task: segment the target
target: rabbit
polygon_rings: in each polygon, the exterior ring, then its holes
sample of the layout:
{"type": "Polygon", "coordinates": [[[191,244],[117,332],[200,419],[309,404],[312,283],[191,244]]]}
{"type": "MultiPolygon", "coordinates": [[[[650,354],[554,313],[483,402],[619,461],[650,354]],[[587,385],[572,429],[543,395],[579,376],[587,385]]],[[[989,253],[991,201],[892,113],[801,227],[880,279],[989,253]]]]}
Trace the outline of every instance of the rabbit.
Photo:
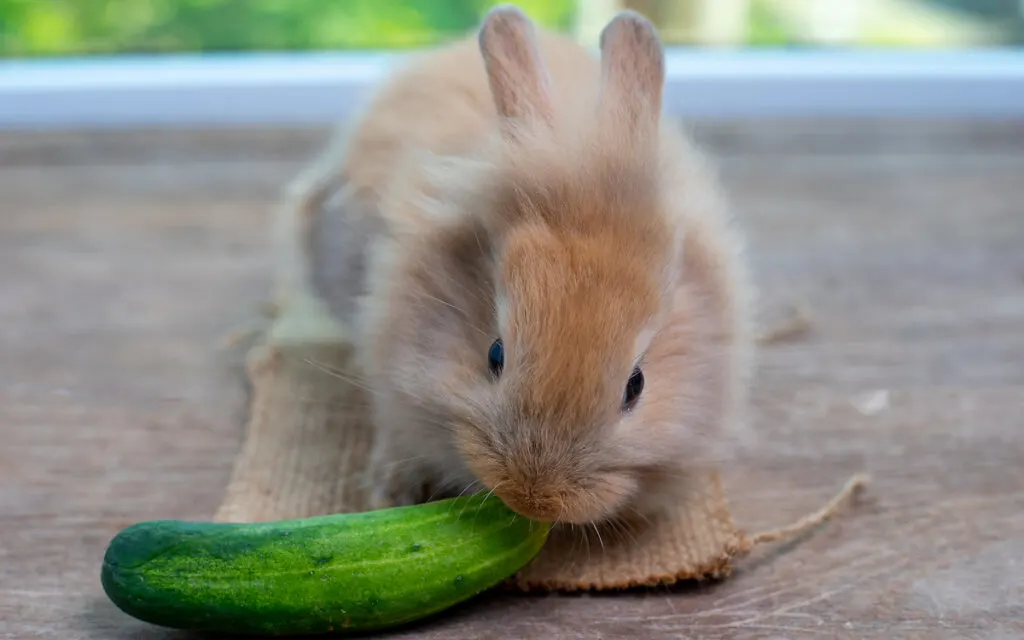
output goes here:
{"type": "Polygon", "coordinates": [[[691,474],[713,464],[729,432],[743,429],[753,358],[750,312],[753,297],[742,234],[729,211],[712,170],[675,120],[662,113],[665,66],[662,44],[651,22],[634,11],[621,11],[603,28],[597,53],[564,35],[537,27],[518,7],[501,4],[490,10],[475,33],[423,53],[393,72],[296,185],[292,194],[314,215],[306,247],[314,289],[351,332],[362,384],[369,392],[375,440],[367,464],[372,509],[401,506],[476,490],[492,492],[521,516],[553,523],[592,524],[636,513],[648,517],[676,505],[691,474]]]}

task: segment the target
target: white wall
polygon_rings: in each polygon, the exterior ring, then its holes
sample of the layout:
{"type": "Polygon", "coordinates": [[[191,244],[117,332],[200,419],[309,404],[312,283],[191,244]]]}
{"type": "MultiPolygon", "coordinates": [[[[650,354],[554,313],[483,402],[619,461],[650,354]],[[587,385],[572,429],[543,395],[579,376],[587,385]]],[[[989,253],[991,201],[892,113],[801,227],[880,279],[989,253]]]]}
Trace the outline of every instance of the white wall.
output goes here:
{"type": "MultiPolygon", "coordinates": [[[[333,122],[347,113],[401,56],[394,54],[297,54],[293,55],[187,56],[59,61],[0,62],[0,128],[314,124],[333,122]]],[[[686,117],[856,116],[977,117],[1024,117],[1024,52],[1010,50],[910,53],[869,51],[797,52],[669,49],[667,56],[666,110],[686,117]]]]}

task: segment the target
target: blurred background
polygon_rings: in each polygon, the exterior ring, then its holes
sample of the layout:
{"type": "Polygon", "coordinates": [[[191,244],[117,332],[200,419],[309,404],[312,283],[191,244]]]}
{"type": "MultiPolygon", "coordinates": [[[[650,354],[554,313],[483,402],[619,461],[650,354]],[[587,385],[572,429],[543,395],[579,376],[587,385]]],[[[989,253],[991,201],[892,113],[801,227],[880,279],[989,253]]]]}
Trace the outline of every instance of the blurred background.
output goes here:
{"type": "MultiPolygon", "coordinates": [[[[851,474],[867,471],[874,478],[865,509],[759,567],[713,587],[604,598],[534,598],[466,613],[450,630],[453,638],[684,636],[733,632],[748,637],[1018,638],[1023,637],[1024,460],[1024,0],[516,0],[533,19],[593,46],[613,13],[629,7],[649,16],[667,44],[665,105],[711,154],[748,241],[764,334],[751,421],[762,442],[728,474],[728,495],[740,525],[750,531],[771,529],[818,509],[851,474]]],[[[169,518],[208,520],[222,501],[250,405],[246,346],[260,337],[279,264],[271,232],[286,187],[328,143],[330,127],[350,114],[398,55],[468,33],[494,0],[0,0],[0,638],[176,639],[139,626],[109,603],[96,579],[105,544],[132,521],[169,518]]],[[[328,455],[312,459],[309,469],[324,469],[328,455]]]]}
{"type": "MultiPolygon", "coordinates": [[[[0,56],[19,57],[135,53],[368,49],[400,49],[434,44],[471,29],[495,1],[479,0],[0,0],[0,56]]],[[[610,14],[623,7],[637,9],[657,23],[667,44],[736,47],[819,47],[823,46],[925,48],[946,47],[1012,47],[1024,44],[1024,0],[522,0],[518,4],[537,21],[592,41],[610,14]]]]}
{"type": "MultiPolygon", "coordinates": [[[[344,118],[368,89],[384,76],[396,56],[465,35],[498,0],[0,0],[0,128],[42,127],[219,126],[322,124],[344,118]]],[[[1024,0],[523,0],[516,3],[539,24],[571,34],[593,48],[604,25],[619,9],[634,9],[652,19],[668,47],[666,109],[685,117],[861,116],[961,117],[1019,116],[1024,110],[1024,0]]]]}

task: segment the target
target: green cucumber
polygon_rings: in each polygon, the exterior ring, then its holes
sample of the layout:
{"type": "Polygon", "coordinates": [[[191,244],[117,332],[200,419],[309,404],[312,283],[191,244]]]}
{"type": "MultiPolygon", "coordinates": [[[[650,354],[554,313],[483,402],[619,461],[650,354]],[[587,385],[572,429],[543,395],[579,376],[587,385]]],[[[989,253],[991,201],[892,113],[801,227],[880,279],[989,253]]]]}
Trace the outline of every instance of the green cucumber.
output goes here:
{"type": "Polygon", "coordinates": [[[151,624],[180,629],[247,634],[288,635],[383,629],[417,620],[442,611],[498,584],[526,565],[544,546],[550,526],[515,515],[498,497],[478,494],[405,507],[254,524],[173,521],[148,521],[129,526],[114,537],[106,550],[101,573],[102,587],[111,601],[125,613],[151,624]]]}

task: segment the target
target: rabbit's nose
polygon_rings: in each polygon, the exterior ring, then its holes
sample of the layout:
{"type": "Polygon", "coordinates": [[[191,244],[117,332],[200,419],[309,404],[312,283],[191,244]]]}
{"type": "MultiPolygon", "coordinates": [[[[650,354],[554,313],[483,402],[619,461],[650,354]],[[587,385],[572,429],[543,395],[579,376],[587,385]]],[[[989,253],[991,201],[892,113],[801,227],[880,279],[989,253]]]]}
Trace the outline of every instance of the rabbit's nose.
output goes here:
{"type": "Polygon", "coordinates": [[[506,501],[509,507],[523,516],[541,522],[553,522],[558,521],[563,511],[561,501],[546,498],[542,498],[530,497],[522,499],[506,501]]]}
{"type": "Polygon", "coordinates": [[[533,482],[504,483],[495,490],[495,494],[503,500],[508,507],[525,517],[542,522],[553,522],[559,520],[564,510],[564,502],[560,493],[540,483],[533,482]]]}

